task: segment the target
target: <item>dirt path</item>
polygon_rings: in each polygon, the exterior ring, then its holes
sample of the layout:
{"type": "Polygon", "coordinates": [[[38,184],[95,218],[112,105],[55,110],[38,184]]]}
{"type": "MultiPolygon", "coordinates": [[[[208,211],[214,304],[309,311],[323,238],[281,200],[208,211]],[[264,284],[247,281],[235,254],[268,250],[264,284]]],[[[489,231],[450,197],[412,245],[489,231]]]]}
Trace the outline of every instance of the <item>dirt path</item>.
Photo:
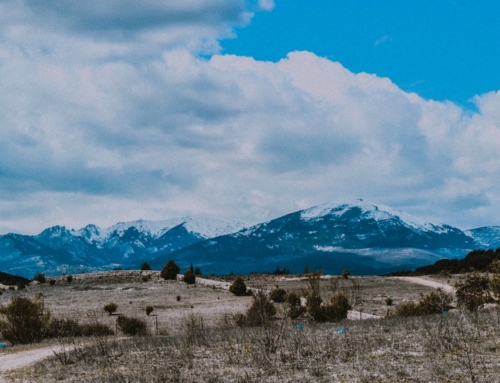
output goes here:
{"type": "Polygon", "coordinates": [[[450,293],[454,293],[455,291],[454,287],[447,284],[427,279],[419,277],[389,277],[392,279],[396,279],[403,280],[408,282],[422,285],[434,288],[438,288],[442,289],[442,290],[450,293]]]}
{"type": "Polygon", "coordinates": [[[4,354],[0,354],[0,383],[5,382],[2,378],[3,373],[8,371],[17,369],[22,368],[53,355],[57,347],[51,346],[53,347],[47,347],[14,353],[4,354]]]}

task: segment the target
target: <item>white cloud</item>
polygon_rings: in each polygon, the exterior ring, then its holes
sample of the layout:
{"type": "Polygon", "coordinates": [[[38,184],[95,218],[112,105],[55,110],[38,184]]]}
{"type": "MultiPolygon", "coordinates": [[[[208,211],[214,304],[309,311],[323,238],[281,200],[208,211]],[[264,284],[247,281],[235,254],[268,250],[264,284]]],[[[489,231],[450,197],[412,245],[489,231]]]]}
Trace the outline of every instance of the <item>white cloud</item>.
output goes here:
{"type": "Polygon", "coordinates": [[[2,37],[0,50],[0,231],[35,232],[55,223],[77,228],[91,222],[101,225],[140,218],[162,219],[172,215],[191,213],[212,213],[256,222],[319,203],[362,197],[466,228],[498,223],[500,167],[500,97],[498,92],[474,97],[479,111],[470,115],[452,103],[428,101],[404,92],[387,79],[364,73],[354,74],[339,64],[306,52],[293,52],[276,63],[229,55],[215,55],[208,61],[196,57],[200,49],[217,50],[217,39],[231,33],[231,25],[245,22],[248,12],[242,3],[193,1],[181,4],[175,20],[160,26],[152,14],[166,12],[169,5],[146,1],[142,24],[131,28],[130,13],[115,15],[108,9],[115,1],[96,6],[104,37],[96,40],[97,26],[90,26],[93,15],[83,15],[81,22],[74,16],[81,4],[73,1],[67,10],[58,7],[55,1],[41,11],[40,21],[34,21],[35,3],[12,0],[2,4],[2,37]],[[57,29],[44,28],[42,21],[52,18],[64,21],[57,29]],[[205,15],[207,4],[214,4],[215,16],[205,15]],[[116,30],[131,34],[131,39],[122,40],[116,30]]]}
{"type": "Polygon", "coordinates": [[[258,2],[259,8],[267,11],[271,11],[275,7],[275,3],[274,0],[259,0],[258,2]]]}

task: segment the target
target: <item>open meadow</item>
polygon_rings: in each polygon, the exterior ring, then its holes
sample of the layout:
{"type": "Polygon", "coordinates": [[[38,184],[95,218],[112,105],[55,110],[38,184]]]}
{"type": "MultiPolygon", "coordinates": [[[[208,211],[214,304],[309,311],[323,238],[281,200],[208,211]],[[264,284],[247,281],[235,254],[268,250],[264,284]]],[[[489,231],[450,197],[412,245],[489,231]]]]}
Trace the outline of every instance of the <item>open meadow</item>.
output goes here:
{"type": "MultiPolygon", "coordinates": [[[[412,317],[397,317],[383,318],[401,303],[418,299],[436,289],[396,278],[379,277],[323,278],[318,285],[324,301],[341,289],[349,297],[354,315],[365,312],[382,318],[318,323],[304,315],[293,319],[286,317],[287,303],[277,303],[274,318],[257,326],[243,326],[235,320],[235,314],[246,312],[254,300],[253,296],[236,296],[221,287],[235,277],[216,278],[218,286],[189,285],[181,281],[165,281],[155,271],[113,271],[100,273],[74,275],[70,284],[64,276],[55,278],[55,284],[36,284],[19,291],[6,290],[0,297],[0,304],[7,305],[15,295],[41,299],[53,318],[72,319],[81,323],[96,321],[112,328],[115,336],[63,337],[47,339],[38,344],[0,349],[0,381],[13,382],[500,382],[500,311],[495,304],[487,309],[472,313],[454,309],[442,314],[412,317]],[[50,350],[49,357],[18,369],[8,370],[5,365],[7,357],[37,349],[50,350]],[[146,322],[148,335],[131,337],[123,335],[116,321],[122,315],[139,318],[146,322]],[[117,303],[117,310],[111,316],[103,310],[104,304],[117,303]],[[154,310],[147,316],[146,306],[152,306],[154,310]]],[[[243,277],[248,287],[268,291],[278,287],[304,296],[311,287],[307,279],[296,276],[249,275],[243,277]]],[[[454,283],[449,277],[435,278],[438,283],[454,283]]]]}

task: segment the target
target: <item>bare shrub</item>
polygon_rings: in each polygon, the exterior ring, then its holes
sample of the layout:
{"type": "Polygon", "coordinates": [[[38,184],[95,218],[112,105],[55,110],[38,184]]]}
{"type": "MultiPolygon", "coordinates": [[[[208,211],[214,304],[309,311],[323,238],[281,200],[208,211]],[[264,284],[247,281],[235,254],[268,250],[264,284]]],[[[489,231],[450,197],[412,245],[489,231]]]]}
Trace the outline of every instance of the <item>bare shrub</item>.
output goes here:
{"type": "Polygon", "coordinates": [[[420,299],[418,305],[422,315],[435,314],[440,314],[449,309],[453,299],[452,295],[440,289],[429,293],[420,299]]]}
{"type": "Polygon", "coordinates": [[[395,312],[391,313],[391,315],[404,317],[428,315],[433,314],[440,314],[449,309],[453,299],[452,295],[439,289],[435,291],[432,291],[423,297],[417,302],[410,301],[401,303],[397,306],[395,312]]]}
{"type": "Polygon", "coordinates": [[[50,312],[44,308],[43,300],[31,300],[27,298],[19,296],[14,296],[9,305],[0,308],[0,313],[4,319],[0,321],[0,331],[5,339],[14,344],[27,344],[41,341],[46,335],[50,318],[50,312]]]}
{"type": "Polygon", "coordinates": [[[232,293],[237,296],[242,296],[246,295],[247,289],[246,285],[242,277],[236,277],[232,284],[230,285],[229,290],[232,293]]]}
{"type": "Polygon", "coordinates": [[[117,320],[117,324],[120,329],[124,334],[133,336],[138,335],[147,335],[147,325],[145,321],[138,318],[123,316],[125,315],[120,315],[117,320]]]}
{"type": "Polygon", "coordinates": [[[252,304],[248,310],[246,314],[246,325],[253,326],[258,326],[268,322],[277,313],[276,307],[265,292],[258,290],[254,295],[252,304]]]}
{"type": "Polygon", "coordinates": [[[485,275],[481,275],[477,272],[466,273],[466,275],[459,279],[455,285],[456,291],[457,302],[459,306],[465,308],[470,311],[475,311],[484,304],[492,301],[490,294],[490,279],[485,275]]]}
{"type": "Polygon", "coordinates": [[[300,297],[295,293],[292,292],[287,294],[287,298],[286,302],[288,306],[287,316],[292,319],[295,319],[299,317],[304,313],[306,312],[306,307],[302,306],[300,297]]]}
{"type": "Polygon", "coordinates": [[[46,278],[44,274],[45,273],[39,272],[34,275],[33,280],[34,280],[40,283],[44,283],[46,282],[46,278]]]}

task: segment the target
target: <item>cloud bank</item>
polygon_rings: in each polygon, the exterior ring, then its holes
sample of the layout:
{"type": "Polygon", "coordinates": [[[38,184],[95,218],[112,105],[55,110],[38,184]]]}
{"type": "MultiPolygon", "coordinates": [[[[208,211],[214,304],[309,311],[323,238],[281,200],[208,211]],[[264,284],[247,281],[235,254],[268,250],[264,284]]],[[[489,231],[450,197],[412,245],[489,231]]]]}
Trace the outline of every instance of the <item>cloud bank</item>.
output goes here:
{"type": "Polygon", "coordinates": [[[77,228],[91,222],[104,226],[132,219],[162,219],[189,213],[205,213],[258,222],[323,202],[352,200],[359,197],[463,228],[500,224],[496,213],[500,207],[500,92],[474,96],[477,112],[468,112],[449,102],[436,102],[402,91],[388,79],[365,73],[354,74],[338,63],[308,52],[292,52],[278,62],[260,62],[251,58],[219,54],[218,40],[234,36],[233,27],[248,24],[254,11],[273,9],[273,1],[250,2],[229,0],[168,2],[115,0],[106,2],[52,1],[9,0],[0,4],[0,231],[34,233],[55,223],[77,228]]]}

